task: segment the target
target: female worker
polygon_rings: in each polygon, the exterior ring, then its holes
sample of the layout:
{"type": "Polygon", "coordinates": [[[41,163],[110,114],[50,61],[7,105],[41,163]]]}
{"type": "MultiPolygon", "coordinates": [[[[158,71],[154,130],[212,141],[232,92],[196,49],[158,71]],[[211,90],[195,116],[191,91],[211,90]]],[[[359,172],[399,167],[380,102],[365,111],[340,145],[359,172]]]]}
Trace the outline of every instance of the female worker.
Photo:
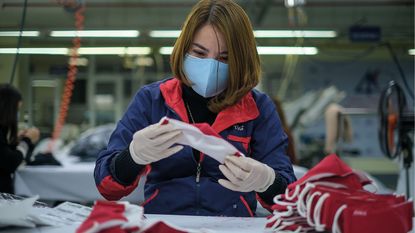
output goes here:
{"type": "Polygon", "coordinates": [[[28,162],[35,143],[39,140],[39,130],[36,128],[29,128],[18,132],[17,122],[18,118],[18,111],[22,103],[22,97],[18,90],[9,84],[0,84],[0,110],[1,108],[0,120],[0,192],[9,193],[14,193],[13,184],[13,179],[14,173],[19,166],[24,161],[28,162]]]}
{"type": "Polygon", "coordinates": [[[95,172],[96,183],[101,194],[109,200],[117,200],[136,189],[140,175],[147,174],[144,208],[146,213],[167,214],[234,216],[254,216],[257,204],[256,195],[263,204],[272,204],[272,198],[277,194],[284,192],[287,185],[295,180],[291,163],[285,154],[287,141],[272,100],[266,95],[253,89],[258,83],[260,75],[260,62],[250,22],[242,8],[231,0],[202,0],[196,4],[186,19],[180,35],[175,44],[171,57],[171,65],[173,77],[144,86],[137,93],[111,136],[107,149],[100,153],[96,163],[95,172]],[[247,157],[228,156],[223,164],[189,147],[176,144],[181,136],[182,131],[173,129],[173,125],[158,123],[163,116],[191,123],[208,123],[218,133],[247,157]]]}

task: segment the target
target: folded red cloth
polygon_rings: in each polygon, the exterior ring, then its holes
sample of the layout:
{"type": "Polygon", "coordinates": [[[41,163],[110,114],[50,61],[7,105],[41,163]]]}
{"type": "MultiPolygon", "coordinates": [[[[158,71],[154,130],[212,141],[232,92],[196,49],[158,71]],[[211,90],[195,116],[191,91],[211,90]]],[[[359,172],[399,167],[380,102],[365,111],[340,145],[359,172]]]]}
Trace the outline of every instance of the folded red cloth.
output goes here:
{"type": "Polygon", "coordinates": [[[204,231],[182,229],[180,228],[159,220],[152,220],[144,218],[144,211],[143,207],[131,204],[127,202],[103,201],[100,200],[95,202],[92,211],[88,217],[77,230],[76,233],[161,233],[159,232],[168,233],[201,233],[204,231]]]}
{"type": "Polygon", "coordinates": [[[284,194],[277,195],[274,199],[275,205],[272,206],[273,214],[267,219],[266,229],[277,232],[305,232],[316,231],[320,232],[345,233],[361,232],[370,233],[387,233],[391,232],[406,233],[412,229],[413,207],[412,201],[406,201],[405,196],[389,195],[380,195],[363,190],[363,186],[371,183],[370,179],[361,173],[353,170],[346,164],[333,154],[324,159],[297,181],[289,185],[284,194]]]}

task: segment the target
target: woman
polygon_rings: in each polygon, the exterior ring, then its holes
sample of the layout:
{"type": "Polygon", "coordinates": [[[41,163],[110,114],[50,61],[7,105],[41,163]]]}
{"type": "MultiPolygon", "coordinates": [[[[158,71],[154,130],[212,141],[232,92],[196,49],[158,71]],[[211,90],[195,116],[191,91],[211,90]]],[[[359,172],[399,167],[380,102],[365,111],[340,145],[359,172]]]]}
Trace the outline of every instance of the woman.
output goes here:
{"type": "Polygon", "coordinates": [[[35,143],[39,140],[39,130],[36,128],[30,128],[17,132],[18,110],[22,104],[22,97],[18,90],[7,84],[0,84],[0,108],[2,112],[0,115],[0,155],[1,159],[0,168],[0,192],[10,193],[14,193],[13,184],[13,177],[14,173],[19,166],[24,161],[28,162],[35,143]]]}
{"type": "Polygon", "coordinates": [[[136,187],[141,174],[147,175],[144,208],[146,213],[229,216],[254,216],[257,204],[256,195],[263,204],[272,204],[272,198],[277,194],[284,192],[287,185],[295,180],[291,164],[285,153],[287,140],[272,101],[268,96],[253,89],[258,83],[260,74],[260,62],[250,22],[242,8],[231,0],[202,0],[194,6],[183,26],[181,34],[175,44],[171,57],[172,78],[146,85],[139,90],[111,136],[107,149],[100,153],[96,163],[95,172],[96,183],[101,194],[109,200],[117,200],[133,191],[136,187]],[[164,116],[190,123],[206,122],[226,140],[247,156],[243,157],[228,156],[223,164],[189,147],[176,144],[182,134],[170,124],[161,125],[157,122],[164,116]]]}

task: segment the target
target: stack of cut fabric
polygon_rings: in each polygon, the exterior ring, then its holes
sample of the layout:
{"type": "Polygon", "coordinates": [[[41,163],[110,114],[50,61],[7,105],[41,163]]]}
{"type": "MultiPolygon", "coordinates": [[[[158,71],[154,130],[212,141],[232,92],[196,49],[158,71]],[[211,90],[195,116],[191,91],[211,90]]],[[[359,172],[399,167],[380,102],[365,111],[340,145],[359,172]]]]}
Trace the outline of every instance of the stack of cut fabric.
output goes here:
{"type": "Polygon", "coordinates": [[[360,173],[353,170],[333,154],[328,156],[305,174],[302,178],[288,186],[285,193],[276,196],[272,207],[273,213],[267,220],[266,230],[273,232],[293,232],[297,233],[304,232],[354,233],[359,232],[372,233],[406,233],[412,230],[413,206],[412,201],[406,201],[404,196],[388,194],[381,195],[365,191],[362,186],[371,184],[370,179],[360,173]]]}
{"type": "Polygon", "coordinates": [[[94,205],[91,213],[76,231],[76,233],[157,233],[161,232],[166,233],[205,233],[204,231],[185,229],[181,228],[160,220],[152,220],[144,218],[144,211],[143,207],[131,204],[129,202],[117,201],[119,202],[111,201],[105,201],[97,200],[94,205]]]}

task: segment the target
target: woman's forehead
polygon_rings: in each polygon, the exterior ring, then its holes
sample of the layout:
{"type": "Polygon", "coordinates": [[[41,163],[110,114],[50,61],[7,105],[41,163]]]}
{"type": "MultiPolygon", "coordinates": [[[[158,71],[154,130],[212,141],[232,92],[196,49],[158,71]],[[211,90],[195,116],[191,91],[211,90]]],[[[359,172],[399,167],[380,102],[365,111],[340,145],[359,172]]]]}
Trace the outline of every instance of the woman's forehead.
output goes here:
{"type": "Polygon", "coordinates": [[[193,43],[195,43],[201,45],[209,50],[216,51],[217,51],[218,47],[219,47],[221,52],[223,51],[227,51],[227,47],[225,39],[222,33],[216,28],[212,25],[210,24],[206,24],[196,31],[193,39],[193,43]]]}

